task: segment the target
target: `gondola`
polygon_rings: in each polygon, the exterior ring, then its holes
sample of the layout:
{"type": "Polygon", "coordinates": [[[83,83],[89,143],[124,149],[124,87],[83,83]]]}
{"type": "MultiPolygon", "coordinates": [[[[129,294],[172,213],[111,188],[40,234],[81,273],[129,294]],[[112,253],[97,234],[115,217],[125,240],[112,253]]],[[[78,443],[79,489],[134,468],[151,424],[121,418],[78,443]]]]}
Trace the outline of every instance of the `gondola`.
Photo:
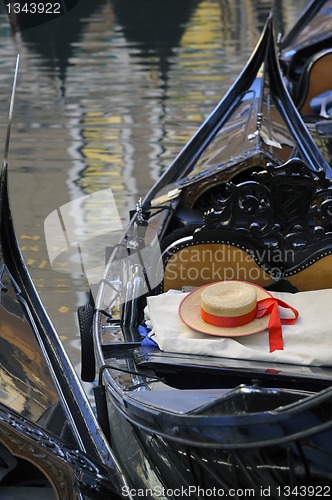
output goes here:
{"type": "Polygon", "coordinates": [[[49,499],[84,499],[121,498],[121,491],[127,484],[124,475],[102,431],[80,382],[65,352],[61,342],[39,298],[25,264],[16,238],[8,196],[8,149],[17,73],[16,67],[3,165],[1,169],[0,182],[0,286],[1,301],[0,310],[1,323],[0,332],[1,355],[0,378],[0,498],[49,499]]]}
{"type": "MultiPolygon", "coordinates": [[[[332,62],[332,2],[324,0],[311,1],[291,30],[280,40],[279,51],[279,58],[281,66],[290,94],[314,138],[321,149],[325,151],[324,136],[330,137],[332,133],[331,125],[332,105],[332,90],[330,69],[332,62]]],[[[331,150],[328,150],[327,156],[331,156],[331,150]]]]}
{"type": "Polygon", "coordinates": [[[120,243],[109,249],[105,275],[99,284],[97,295],[79,309],[82,343],[82,378],[93,381],[97,373],[96,410],[100,424],[127,477],[128,487],[124,493],[150,498],[188,496],[192,498],[221,497],[288,498],[332,495],[332,362],[330,354],[332,320],[328,306],[331,285],[332,231],[331,223],[332,177],[330,161],[317,145],[289,94],[287,79],[280,69],[280,54],[274,34],[273,19],[271,15],[248,63],[230,90],[142,201],[138,201],[129,225],[120,243]],[[213,283],[227,282],[258,287],[266,293],[298,308],[300,315],[294,324],[282,326],[283,345],[271,345],[267,331],[234,338],[229,334],[207,334],[206,326],[191,321],[197,313],[197,297],[213,283]]]}
{"type": "Polygon", "coordinates": [[[316,0],[309,3],[307,7],[302,13],[292,28],[281,38],[279,46],[281,67],[288,81],[288,87],[292,97],[299,109],[303,112],[304,116],[317,113],[317,109],[310,107],[310,100],[316,92],[318,95],[325,91],[330,90],[329,85],[329,80],[328,67],[331,62],[332,38],[332,23],[331,19],[332,5],[332,1],[322,0],[316,0]],[[310,80],[315,77],[314,85],[310,80]]]}

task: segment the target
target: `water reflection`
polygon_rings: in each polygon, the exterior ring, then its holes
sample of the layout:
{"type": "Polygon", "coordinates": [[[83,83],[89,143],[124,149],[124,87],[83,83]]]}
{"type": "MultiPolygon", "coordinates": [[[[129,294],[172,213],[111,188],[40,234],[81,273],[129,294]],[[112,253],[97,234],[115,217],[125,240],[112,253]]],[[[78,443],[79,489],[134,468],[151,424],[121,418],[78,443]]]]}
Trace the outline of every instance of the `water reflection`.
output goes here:
{"type": "Polygon", "coordinates": [[[89,20],[96,12],[100,12],[103,8],[107,0],[98,0],[98,2],[92,2],[80,1],[76,7],[61,17],[52,21],[32,29],[26,29],[30,22],[26,20],[26,15],[22,10],[21,14],[17,15],[15,21],[21,31],[20,34],[25,46],[42,58],[44,70],[48,68],[52,77],[59,77],[59,91],[64,95],[65,87],[65,81],[67,70],[71,56],[80,40],[85,27],[84,19],[89,20]]]}
{"type": "MultiPolygon", "coordinates": [[[[112,188],[123,225],[128,218],[128,212],[155,181],[217,103],[241,70],[258,38],[270,8],[270,0],[170,0],[166,2],[158,0],[80,0],[79,5],[58,22],[54,22],[12,35],[6,15],[0,13],[0,40],[2,51],[0,87],[1,137],[3,143],[11,82],[16,52],[22,53],[10,155],[10,191],[16,227],[25,258],[53,322],[65,341],[75,365],[79,360],[76,306],[85,302],[88,288],[86,278],[80,274],[67,275],[50,269],[43,231],[44,220],[53,210],[77,197],[105,188],[112,188]]],[[[307,0],[278,1],[278,23],[289,26],[307,0]]],[[[103,218],[103,206],[98,206],[83,217],[103,218]]]]}

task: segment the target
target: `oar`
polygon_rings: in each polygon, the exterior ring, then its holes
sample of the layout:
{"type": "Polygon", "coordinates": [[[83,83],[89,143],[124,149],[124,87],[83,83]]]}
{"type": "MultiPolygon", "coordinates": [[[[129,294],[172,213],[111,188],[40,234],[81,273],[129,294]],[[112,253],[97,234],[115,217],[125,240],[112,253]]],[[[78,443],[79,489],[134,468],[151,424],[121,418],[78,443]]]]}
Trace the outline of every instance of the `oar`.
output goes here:
{"type": "Polygon", "coordinates": [[[18,53],[17,57],[13,83],[11,97],[10,102],[9,113],[7,131],[5,145],[3,163],[3,168],[7,168],[8,164],[8,158],[9,146],[11,129],[13,114],[15,95],[17,80],[19,63],[19,59],[20,57],[18,53]]]}

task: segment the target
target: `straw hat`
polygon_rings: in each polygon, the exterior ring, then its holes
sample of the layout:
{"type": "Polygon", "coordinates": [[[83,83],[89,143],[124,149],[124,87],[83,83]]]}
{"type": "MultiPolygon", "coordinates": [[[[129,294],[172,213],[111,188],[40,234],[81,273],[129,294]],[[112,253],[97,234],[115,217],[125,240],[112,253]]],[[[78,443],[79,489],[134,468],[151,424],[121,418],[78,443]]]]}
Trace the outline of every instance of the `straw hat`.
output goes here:
{"type": "Polygon", "coordinates": [[[234,337],[254,334],[267,329],[269,324],[270,314],[256,318],[257,306],[257,302],[264,299],[273,297],[267,291],[257,285],[240,281],[223,281],[202,286],[192,291],[184,298],[179,307],[179,314],[182,321],[191,328],[199,332],[212,335],[227,337],[234,337]]]}

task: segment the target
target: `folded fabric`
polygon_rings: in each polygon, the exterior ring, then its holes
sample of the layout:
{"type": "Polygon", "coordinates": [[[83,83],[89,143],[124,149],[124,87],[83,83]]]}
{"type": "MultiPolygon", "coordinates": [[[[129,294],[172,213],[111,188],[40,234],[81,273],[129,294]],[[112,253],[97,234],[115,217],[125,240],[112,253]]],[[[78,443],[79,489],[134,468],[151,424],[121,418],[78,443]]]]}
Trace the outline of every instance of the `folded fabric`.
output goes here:
{"type": "Polygon", "coordinates": [[[141,345],[144,346],[158,346],[157,342],[155,340],[155,335],[154,331],[151,331],[151,328],[142,326],[143,325],[139,325],[138,328],[138,332],[142,338],[141,345]]]}
{"type": "Polygon", "coordinates": [[[169,293],[148,298],[148,312],[157,343],[161,350],[169,352],[216,356],[228,358],[286,363],[301,365],[332,366],[332,289],[293,293],[272,292],[273,296],[295,307],[299,312],[299,317],[294,325],[284,325],[282,329],[284,342],[284,350],[270,352],[268,330],[251,335],[235,338],[226,338],[203,334],[191,329],[182,322],[178,313],[179,304],[186,295],[179,293],[173,294],[169,293]]]}

